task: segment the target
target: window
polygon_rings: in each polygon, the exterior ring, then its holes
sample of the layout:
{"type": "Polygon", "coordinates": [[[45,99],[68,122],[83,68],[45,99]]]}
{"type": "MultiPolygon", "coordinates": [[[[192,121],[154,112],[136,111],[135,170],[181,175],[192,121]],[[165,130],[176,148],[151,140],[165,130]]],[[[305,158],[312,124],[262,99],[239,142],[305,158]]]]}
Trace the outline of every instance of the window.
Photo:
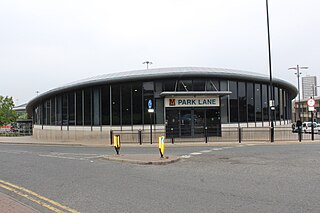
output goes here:
{"type": "Polygon", "coordinates": [[[102,110],[101,108],[102,114],[102,125],[109,125],[110,123],[110,87],[109,85],[107,86],[103,86],[101,89],[101,102],[102,110]]]}
{"type": "Polygon", "coordinates": [[[193,91],[205,91],[205,89],[206,81],[204,80],[193,80],[193,91]]]}
{"type": "Polygon", "coordinates": [[[83,92],[84,91],[80,90],[76,92],[76,125],[83,125],[83,92]]]}
{"type": "Polygon", "coordinates": [[[68,119],[69,125],[75,125],[75,96],[74,92],[70,92],[72,93],[69,93],[68,102],[69,117],[68,119]]]}
{"type": "Polygon", "coordinates": [[[92,112],[91,114],[91,103],[92,103],[91,99],[92,97],[91,92],[91,88],[89,88],[84,90],[84,125],[87,126],[91,126],[92,123],[91,122],[92,117],[91,116],[92,112]]]}
{"type": "Polygon", "coordinates": [[[55,97],[50,100],[51,102],[51,118],[50,125],[56,125],[55,121],[56,109],[56,101],[55,97]]]}
{"type": "Polygon", "coordinates": [[[229,81],[229,88],[232,93],[230,96],[230,122],[238,122],[238,95],[237,86],[237,82],[233,81],[229,81]]]}
{"type": "Polygon", "coordinates": [[[120,85],[112,85],[111,89],[112,93],[112,125],[120,125],[120,111],[121,113],[120,104],[120,85]]]}
{"type": "Polygon", "coordinates": [[[121,86],[122,105],[122,125],[131,125],[131,90],[131,84],[126,84],[121,86]]]}
{"type": "Polygon", "coordinates": [[[247,104],[246,87],[246,83],[244,82],[238,82],[238,94],[239,110],[239,114],[240,122],[247,122],[247,104]]]}
{"type": "Polygon", "coordinates": [[[263,116],[263,121],[269,121],[269,106],[268,99],[269,101],[268,94],[269,89],[268,91],[269,86],[264,84],[262,86],[262,106],[263,114],[262,112],[263,116]]]}
{"type": "Polygon", "coordinates": [[[256,117],[256,121],[262,121],[262,117],[261,100],[261,85],[259,84],[255,84],[255,109],[256,117]]]}
{"type": "Polygon", "coordinates": [[[163,80],[163,85],[164,91],[175,91],[176,89],[176,81],[174,80],[163,80]]]}
{"type": "Polygon", "coordinates": [[[68,123],[68,96],[67,94],[63,94],[62,97],[62,125],[67,125],[68,123]]]}
{"type": "Polygon", "coordinates": [[[93,125],[95,126],[99,126],[100,124],[100,88],[94,88],[92,92],[92,113],[93,125]]]}
{"type": "Polygon", "coordinates": [[[248,115],[248,122],[253,122],[255,121],[255,117],[254,102],[254,92],[253,83],[247,83],[247,99],[248,115]]]}
{"type": "Polygon", "coordinates": [[[142,105],[142,84],[140,83],[135,83],[133,84],[132,85],[132,99],[133,115],[133,124],[142,124],[142,112],[143,114],[142,105]]]}
{"type": "Polygon", "coordinates": [[[192,85],[192,80],[180,80],[178,84],[178,91],[191,91],[193,90],[192,85]]]}
{"type": "MultiPolygon", "coordinates": [[[[219,81],[217,80],[207,80],[206,83],[206,91],[219,91],[220,89],[219,81]]],[[[226,87],[225,89],[221,89],[221,90],[225,91],[229,91],[228,90],[226,87]]]]}
{"type": "MultiPolygon", "coordinates": [[[[220,102],[221,107],[220,105],[221,111],[221,122],[224,123],[229,123],[228,114],[228,96],[223,96],[220,98],[221,104],[220,102]]],[[[222,81],[220,82],[221,86],[221,91],[229,91],[228,86],[228,82],[226,81],[222,81]]]]}
{"type": "Polygon", "coordinates": [[[62,125],[62,98],[61,96],[57,96],[56,101],[57,105],[56,106],[56,125],[60,125],[58,126],[62,125]]]}

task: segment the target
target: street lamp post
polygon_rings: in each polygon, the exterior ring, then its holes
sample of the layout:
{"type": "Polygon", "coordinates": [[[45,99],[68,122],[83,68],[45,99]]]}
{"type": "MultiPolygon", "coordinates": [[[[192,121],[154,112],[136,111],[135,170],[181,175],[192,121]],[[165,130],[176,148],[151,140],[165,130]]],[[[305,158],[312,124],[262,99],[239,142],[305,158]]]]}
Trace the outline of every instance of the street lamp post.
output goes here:
{"type": "Polygon", "coordinates": [[[271,54],[270,36],[269,23],[269,17],[268,4],[268,0],[266,0],[266,6],[267,24],[268,42],[268,49],[269,63],[269,67],[270,85],[270,99],[269,103],[270,107],[270,113],[271,137],[271,142],[274,142],[274,127],[273,114],[274,109],[275,111],[274,104],[274,95],[273,88],[272,75],[272,71],[271,54]]]}
{"type": "Polygon", "coordinates": [[[152,62],[150,61],[146,61],[142,63],[147,65],[146,66],[146,67],[148,71],[149,65],[150,64],[151,66],[152,62]]]}
{"type": "Polygon", "coordinates": [[[294,73],[297,75],[298,87],[298,120],[302,121],[301,120],[301,113],[300,115],[301,110],[300,103],[301,105],[300,92],[300,75],[303,74],[299,71],[302,69],[308,69],[308,67],[301,67],[298,65],[295,67],[288,68],[288,70],[295,70],[298,72],[294,73]]]}
{"type": "MultiPolygon", "coordinates": [[[[148,112],[150,116],[150,142],[152,145],[152,117],[154,113],[153,103],[151,99],[149,99],[148,102],[148,112]]],[[[142,63],[145,64],[146,64],[146,68],[148,71],[149,67],[149,63],[151,66],[152,62],[150,61],[146,61],[142,63]]]]}

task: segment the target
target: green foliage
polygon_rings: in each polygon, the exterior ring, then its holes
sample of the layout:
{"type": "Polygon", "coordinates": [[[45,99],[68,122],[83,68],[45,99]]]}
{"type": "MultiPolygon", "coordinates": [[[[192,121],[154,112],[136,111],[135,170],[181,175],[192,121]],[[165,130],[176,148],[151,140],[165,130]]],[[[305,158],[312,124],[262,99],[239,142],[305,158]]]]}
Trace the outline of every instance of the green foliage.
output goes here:
{"type": "Polygon", "coordinates": [[[18,117],[18,119],[28,119],[28,114],[26,113],[17,113],[18,117]]]}
{"type": "Polygon", "coordinates": [[[15,122],[17,118],[17,114],[16,113],[13,109],[14,105],[14,102],[12,97],[7,97],[0,96],[0,126],[6,125],[12,122],[15,122]]]}

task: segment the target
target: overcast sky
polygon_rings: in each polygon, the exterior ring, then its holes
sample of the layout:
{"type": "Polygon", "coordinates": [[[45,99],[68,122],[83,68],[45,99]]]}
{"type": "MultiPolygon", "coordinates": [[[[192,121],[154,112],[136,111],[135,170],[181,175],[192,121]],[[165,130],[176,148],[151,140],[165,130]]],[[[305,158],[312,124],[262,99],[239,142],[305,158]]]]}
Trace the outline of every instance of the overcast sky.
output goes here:
{"type": "MultiPolygon", "coordinates": [[[[36,96],[36,91],[42,93],[59,86],[81,79],[111,72],[127,71],[146,68],[141,62],[148,60],[153,62],[151,68],[186,66],[226,68],[269,74],[268,59],[266,13],[266,0],[122,0],[53,0],[1,0],[0,5],[0,70],[1,76],[0,95],[13,96],[17,105],[27,102],[36,96]]],[[[297,86],[297,80],[293,70],[288,71],[289,66],[294,68],[297,64],[310,67],[302,75],[316,75],[320,82],[320,42],[320,0],[269,0],[269,7],[273,76],[290,82],[297,86]]]]}

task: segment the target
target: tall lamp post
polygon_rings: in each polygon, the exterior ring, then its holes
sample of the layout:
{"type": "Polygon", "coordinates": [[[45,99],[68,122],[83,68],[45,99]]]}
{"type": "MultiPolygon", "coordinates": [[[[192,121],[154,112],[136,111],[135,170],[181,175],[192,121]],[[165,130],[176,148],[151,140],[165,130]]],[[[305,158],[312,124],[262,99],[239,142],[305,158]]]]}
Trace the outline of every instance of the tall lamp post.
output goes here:
{"type": "MultiPolygon", "coordinates": [[[[150,98],[148,101],[148,112],[150,116],[150,142],[152,145],[152,116],[154,112],[153,103],[153,102],[150,98]]],[[[152,62],[150,61],[146,61],[142,63],[145,64],[146,64],[146,68],[148,71],[149,65],[150,64],[151,66],[152,62]]]]}
{"type": "Polygon", "coordinates": [[[146,66],[146,67],[148,71],[149,65],[150,64],[151,66],[152,62],[150,61],[146,61],[142,63],[147,65],[146,66]]]}
{"type": "Polygon", "coordinates": [[[272,71],[271,54],[270,36],[269,23],[269,17],[268,4],[268,0],[266,0],[266,6],[267,24],[268,42],[269,63],[269,67],[270,85],[270,102],[269,100],[270,110],[271,134],[271,142],[274,142],[274,128],[273,113],[275,109],[274,104],[274,95],[273,88],[272,75],[272,71]]]}
{"type": "Polygon", "coordinates": [[[298,91],[298,120],[302,121],[301,120],[301,113],[300,115],[301,110],[300,103],[301,105],[300,92],[300,75],[303,74],[299,71],[303,69],[308,69],[308,67],[301,67],[298,65],[295,67],[288,68],[288,70],[295,70],[298,72],[294,73],[297,75],[298,91]]]}

